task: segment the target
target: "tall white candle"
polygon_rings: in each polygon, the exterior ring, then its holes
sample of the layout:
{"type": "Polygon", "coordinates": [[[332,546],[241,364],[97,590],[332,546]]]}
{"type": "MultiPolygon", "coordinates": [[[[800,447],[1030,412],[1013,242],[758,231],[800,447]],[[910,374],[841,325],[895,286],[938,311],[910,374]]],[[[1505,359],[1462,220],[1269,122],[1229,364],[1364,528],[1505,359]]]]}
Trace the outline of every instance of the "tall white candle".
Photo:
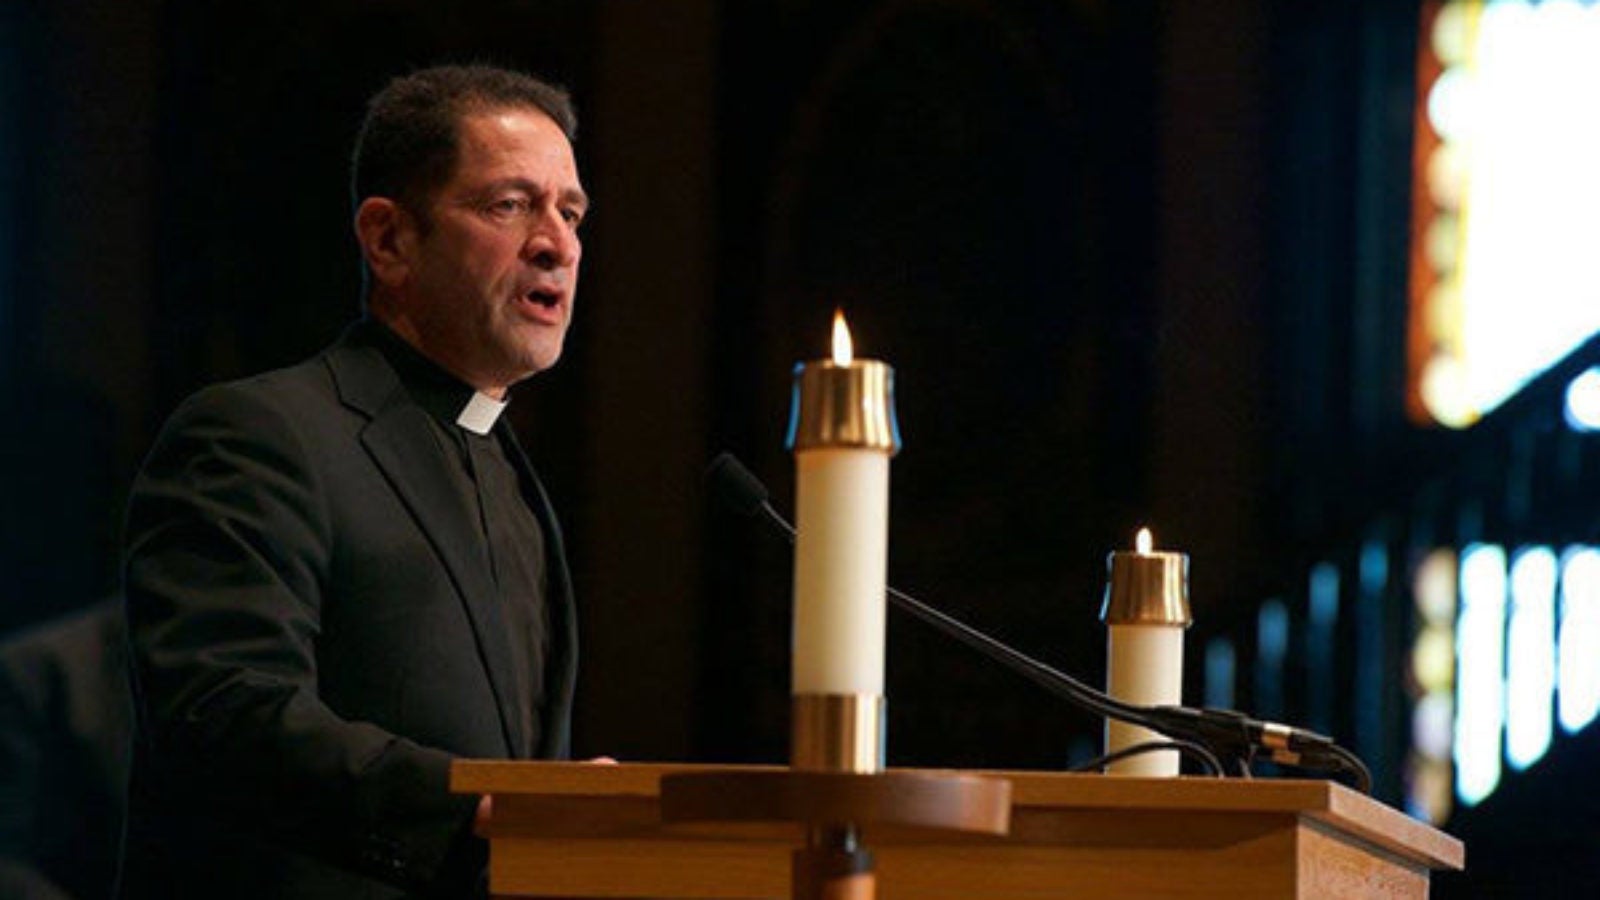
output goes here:
{"type": "Polygon", "coordinates": [[[884,681],[885,599],[889,461],[887,454],[870,450],[818,449],[797,454],[797,529],[794,578],[794,637],[792,683],[795,694],[882,694],[884,681]]]}
{"type": "Polygon", "coordinates": [[[882,695],[883,689],[889,461],[899,442],[893,418],[891,372],[881,361],[856,360],[842,315],[835,315],[833,359],[797,368],[795,415],[790,437],[796,460],[796,544],[794,570],[792,690],[795,695],[882,695]]]}

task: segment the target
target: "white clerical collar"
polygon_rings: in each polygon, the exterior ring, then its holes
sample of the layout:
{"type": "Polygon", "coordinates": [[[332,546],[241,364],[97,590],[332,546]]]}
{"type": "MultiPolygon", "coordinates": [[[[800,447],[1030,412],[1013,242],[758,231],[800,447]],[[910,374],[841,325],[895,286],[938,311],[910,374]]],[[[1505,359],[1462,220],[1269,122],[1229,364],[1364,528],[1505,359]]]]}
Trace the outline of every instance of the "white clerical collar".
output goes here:
{"type": "Polygon", "coordinates": [[[509,403],[498,401],[481,392],[475,392],[456,419],[456,424],[465,429],[479,435],[487,435],[509,403]]]}

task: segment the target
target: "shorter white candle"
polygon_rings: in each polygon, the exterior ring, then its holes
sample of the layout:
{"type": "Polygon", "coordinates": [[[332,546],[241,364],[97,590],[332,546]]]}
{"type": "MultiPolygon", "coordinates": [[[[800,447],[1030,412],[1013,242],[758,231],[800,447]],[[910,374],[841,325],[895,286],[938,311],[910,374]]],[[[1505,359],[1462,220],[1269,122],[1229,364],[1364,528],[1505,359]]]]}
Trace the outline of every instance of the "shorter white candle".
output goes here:
{"type": "MultiPolygon", "coordinates": [[[[1185,628],[1189,625],[1186,595],[1186,559],[1179,554],[1153,552],[1149,529],[1139,531],[1134,554],[1112,554],[1109,593],[1131,592],[1140,612],[1107,610],[1108,640],[1107,693],[1121,701],[1141,706],[1181,704],[1185,628]],[[1173,609],[1173,598],[1182,598],[1181,609],[1173,609]]],[[[1108,772],[1119,775],[1170,776],[1178,774],[1180,760],[1176,750],[1141,753],[1108,765],[1108,772]]],[[[1166,738],[1147,729],[1108,718],[1105,745],[1107,753],[1166,738]]]]}

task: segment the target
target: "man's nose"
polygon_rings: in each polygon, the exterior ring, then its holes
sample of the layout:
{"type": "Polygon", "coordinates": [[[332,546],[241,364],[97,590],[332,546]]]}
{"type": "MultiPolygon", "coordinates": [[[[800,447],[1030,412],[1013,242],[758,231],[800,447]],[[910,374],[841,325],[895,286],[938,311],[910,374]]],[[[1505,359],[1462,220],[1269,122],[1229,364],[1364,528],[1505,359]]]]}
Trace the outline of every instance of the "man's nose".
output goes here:
{"type": "Polygon", "coordinates": [[[552,211],[540,217],[530,230],[528,239],[524,246],[524,256],[543,267],[554,268],[570,266],[575,264],[581,251],[581,243],[575,230],[558,211],[552,211]]]}

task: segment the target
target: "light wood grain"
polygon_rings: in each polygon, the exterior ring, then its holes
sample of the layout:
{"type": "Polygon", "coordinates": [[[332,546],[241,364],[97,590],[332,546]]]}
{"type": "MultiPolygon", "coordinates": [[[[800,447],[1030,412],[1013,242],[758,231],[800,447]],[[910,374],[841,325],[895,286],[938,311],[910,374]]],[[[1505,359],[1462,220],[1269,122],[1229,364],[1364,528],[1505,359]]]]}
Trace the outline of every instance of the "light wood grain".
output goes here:
{"type": "MultiPolygon", "coordinates": [[[[1099,898],[1152,896],[1193,898],[1426,897],[1430,870],[1460,868],[1465,857],[1461,842],[1340,785],[1321,781],[1134,778],[1035,772],[966,772],[1010,779],[1013,799],[1011,831],[1003,838],[886,828],[866,829],[862,838],[878,859],[878,897],[892,900],[1099,898]]],[[[453,790],[495,795],[491,886],[501,896],[598,897],[782,898],[789,888],[789,852],[803,840],[800,826],[774,822],[698,829],[660,824],[657,804],[661,775],[677,772],[709,772],[743,767],[665,764],[594,764],[458,762],[452,774],[453,790]]],[[[782,772],[783,767],[752,767],[756,771],[782,772]]]]}

